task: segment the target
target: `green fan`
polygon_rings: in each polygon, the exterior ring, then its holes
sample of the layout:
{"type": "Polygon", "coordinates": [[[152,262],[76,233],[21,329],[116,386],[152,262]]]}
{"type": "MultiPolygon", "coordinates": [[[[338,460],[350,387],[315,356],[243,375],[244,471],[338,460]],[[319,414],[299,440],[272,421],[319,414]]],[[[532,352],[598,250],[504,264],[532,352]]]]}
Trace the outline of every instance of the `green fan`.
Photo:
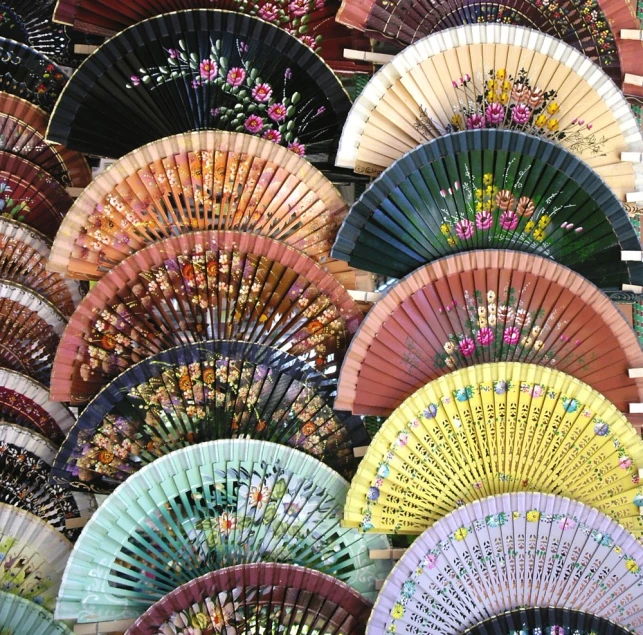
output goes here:
{"type": "Polygon", "coordinates": [[[50,613],[37,604],[9,593],[0,592],[0,635],[72,635],[72,631],[62,622],[55,621],[50,613]]]}
{"type": "Polygon", "coordinates": [[[580,273],[601,288],[621,289],[622,284],[643,285],[643,264],[621,261],[621,251],[642,249],[626,210],[609,186],[590,168],[568,151],[548,141],[520,132],[505,130],[470,130],[440,137],[409,152],[379,176],[350,210],[339,231],[331,255],[361,269],[400,278],[423,265],[445,256],[477,249],[508,249],[531,253],[552,259],[580,273]]]}
{"type": "Polygon", "coordinates": [[[158,459],[129,478],[101,506],[82,531],[67,565],[55,612],[58,619],[75,619],[84,623],[136,617],[169,592],[199,576],[230,565],[258,562],[278,562],[300,565],[333,575],[370,599],[376,596],[376,580],[385,576],[389,569],[388,561],[373,561],[368,550],[390,547],[387,537],[366,535],[339,525],[348,486],[345,480],[316,459],[293,449],[263,441],[247,440],[221,440],[184,448],[158,459]]]}

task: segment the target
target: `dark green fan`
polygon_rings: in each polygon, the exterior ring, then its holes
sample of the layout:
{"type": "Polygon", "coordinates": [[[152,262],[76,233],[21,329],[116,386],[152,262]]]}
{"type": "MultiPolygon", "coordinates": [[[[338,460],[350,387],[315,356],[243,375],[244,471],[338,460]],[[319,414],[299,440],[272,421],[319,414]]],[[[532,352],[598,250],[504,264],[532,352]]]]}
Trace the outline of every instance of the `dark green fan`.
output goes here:
{"type": "Polygon", "coordinates": [[[52,469],[52,482],[76,489],[108,492],[146,464],[177,449],[205,441],[238,437],[271,441],[302,450],[350,477],[357,466],[352,447],[368,445],[369,437],[360,418],[334,411],[332,406],[335,383],[293,356],[273,348],[238,341],[211,341],[177,347],[151,357],[126,370],[100,392],[82,413],[58,453],[52,469]]]}
{"type": "Polygon", "coordinates": [[[254,17],[213,9],[199,9],[164,14],[143,21],[126,29],[101,46],[80,66],[58,101],[48,129],[48,140],[88,153],[118,157],[149,142],[174,134],[193,130],[218,129],[248,133],[282,144],[298,154],[309,156],[332,151],[350,105],[350,100],[340,81],[317,54],[283,29],[254,17]]]}
{"type": "Polygon", "coordinates": [[[623,284],[643,284],[643,264],[621,261],[621,251],[642,250],[630,219],[619,201],[610,189],[591,169],[569,152],[547,141],[518,132],[503,130],[472,130],[440,137],[409,152],[380,175],[352,207],[339,232],[331,255],[361,269],[398,278],[429,262],[451,254],[477,249],[509,249],[527,252],[550,258],[573,269],[603,289],[620,289],[623,284]]]}
{"type": "Polygon", "coordinates": [[[629,635],[631,631],[604,618],[592,614],[565,608],[553,608],[528,607],[506,612],[488,619],[464,631],[464,635],[629,635]]]}

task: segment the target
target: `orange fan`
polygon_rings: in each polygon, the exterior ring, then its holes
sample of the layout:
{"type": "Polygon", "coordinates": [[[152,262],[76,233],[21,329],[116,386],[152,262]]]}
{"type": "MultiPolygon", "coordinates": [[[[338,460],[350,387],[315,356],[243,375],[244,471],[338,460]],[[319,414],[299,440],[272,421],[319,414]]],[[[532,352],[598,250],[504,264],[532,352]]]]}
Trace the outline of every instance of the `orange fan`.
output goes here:
{"type": "Polygon", "coordinates": [[[444,258],[417,270],[393,286],[369,313],[352,342],[342,366],[335,407],[359,414],[388,415],[409,396],[426,383],[453,370],[487,362],[514,361],[549,366],[578,378],[600,392],[621,410],[627,412],[629,403],[643,400],[643,380],[628,378],[628,369],[643,367],[643,353],[634,333],[624,317],[601,291],[578,274],[550,260],[524,253],[490,250],[469,252],[444,258]]]}
{"type": "Polygon", "coordinates": [[[330,275],[304,254],[283,243],[265,237],[237,232],[203,231],[167,239],[143,249],[124,261],[101,279],[80,304],[63,335],[55,358],[51,391],[52,399],[84,403],[110,379],[132,364],[176,345],[215,339],[241,340],[273,346],[300,358],[314,362],[330,374],[334,373],[352,335],[358,327],[362,314],[344,288],[330,275]]]}
{"type": "Polygon", "coordinates": [[[61,184],[84,188],[91,180],[91,171],[87,162],[81,154],[56,144],[51,144],[45,140],[49,115],[33,104],[16,96],[0,91],[0,150],[21,156],[36,164],[56,178],[61,184]]]}
{"type": "Polygon", "coordinates": [[[237,230],[264,235],[288,243],[319,262],[325,262],[339,227],[347,212],[347,206],[339,192],[323,174],[305,159],[271,141],[240,133],[216,131],[203,131],[176,135],[150,143],[128,154],[98,176],[77,200],[62,223],[53,246],[49,269],[74,278],[97,279],[124,259],[152,242],[196,230],[237,230]]]}

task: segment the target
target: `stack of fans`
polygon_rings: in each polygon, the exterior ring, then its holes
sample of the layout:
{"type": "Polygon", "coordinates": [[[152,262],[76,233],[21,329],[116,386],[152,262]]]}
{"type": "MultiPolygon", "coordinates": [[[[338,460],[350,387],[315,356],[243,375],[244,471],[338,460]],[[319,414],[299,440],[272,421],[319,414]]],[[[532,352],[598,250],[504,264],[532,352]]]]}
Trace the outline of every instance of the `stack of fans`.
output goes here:
{"type": "Polygon", "coordinates": [[[642,302],[643,249],[633,218],[643,197],[643,135],[627,98],[643,96],[641,27],[624,0],[496,0],[230,0],[0,0],[0,634],[125,633],[132,635],[278,635],[573,635],[643,633],[643,489],[638,484],[643,461],[643,349],[616,301],[642,302]],[[334,184],[341,180],[365,189],[350,206],[334,184]],[[382,292],[372,307],[362,302],[375,281],[382,292]],[[371,62],[401,48],[375,73],[371,62]],[[99,157],[113,160],[108,169],[89,170],[99,157]],[[364,85],[353,104],[346,90],[364,85]]]}

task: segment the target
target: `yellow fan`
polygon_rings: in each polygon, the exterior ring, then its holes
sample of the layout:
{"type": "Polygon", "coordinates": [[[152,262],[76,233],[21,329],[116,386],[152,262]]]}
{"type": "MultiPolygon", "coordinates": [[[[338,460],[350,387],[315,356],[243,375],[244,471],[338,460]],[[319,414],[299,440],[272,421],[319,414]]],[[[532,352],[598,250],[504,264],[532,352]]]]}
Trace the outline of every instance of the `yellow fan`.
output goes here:
{"type": "Polygon", "coordinates": [[[643,523],[637,504],[643,504],[637,469],[643,466],[643,442],[633,427],[611,403],[584,383],[561,372],[529,364],[515,363],[496,363],[474,366],[443,376],[418,390],[393,412],[375,436],[351,484],[344,511],[344,526],[385,533],[419,534],[436,521],[460,506],[490,495],[521,491],[536,491],[566,496],[592,506],[616,519],[637,536],[643,536],[643,523]]]}

